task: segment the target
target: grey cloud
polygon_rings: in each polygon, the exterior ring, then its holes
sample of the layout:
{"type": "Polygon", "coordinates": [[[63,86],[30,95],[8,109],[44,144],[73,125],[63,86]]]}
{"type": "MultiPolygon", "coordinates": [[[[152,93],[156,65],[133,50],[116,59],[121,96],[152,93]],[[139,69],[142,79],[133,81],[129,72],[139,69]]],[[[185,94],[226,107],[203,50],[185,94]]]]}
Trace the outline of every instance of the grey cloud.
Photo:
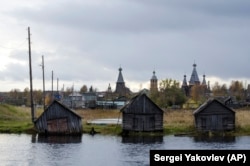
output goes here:
{"type": "MultiPolygon", "coordinates": [[[[38,65],[41,61],[41,55],[45,55],[46,77],[50,79],[51,70],[54,70],[56,76],[63,80],[73,81],[74,80],[106,82],[116,81],[119,65],[123,68],[125,80],[148,81],[152,75],[154,68],[159,79],[163,79],[169,77],[176,79],[182,79],[184,74],[191,74],[193,61],[196,61],[199,76],[205,74],[209,76],[215,75],[222,78],[227,79],[231,77],[243,77],[248,75],[249,68],[247,62],[249,54],[248,44],[250,38],[248,30],[250,28],[248,7],[250,2],[246,1],[215,1],[215,0],[203,2],[196,0],[185,1],[181,0],[172,1],[160,0],[153,1],[149,0],[137,0],[117,1],[115,0],[104,4],[100,1],[91,1],[89,5],[84,1],[71,2],[67,1],[52,1],[33,8],[21,7],[6,13],[18,22],[26,23],[31,26],[32,34],[32,47],[34,63],[34,76],[41,79],[41,69],[38,65]]],[[[26,59],[26,54],[16,51],[11,54],[11,58],[20,59],[26,59]]]]}

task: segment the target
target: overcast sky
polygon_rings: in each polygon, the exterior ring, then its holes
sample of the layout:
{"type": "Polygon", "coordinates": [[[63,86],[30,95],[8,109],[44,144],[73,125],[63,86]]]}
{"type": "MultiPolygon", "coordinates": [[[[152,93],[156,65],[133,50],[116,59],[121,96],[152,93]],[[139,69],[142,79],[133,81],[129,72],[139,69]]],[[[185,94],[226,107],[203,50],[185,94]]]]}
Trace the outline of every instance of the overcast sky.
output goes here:
{"type": "Polygon", "coordinates": [[[168,77],[182,82],[184,73],[189,81],[194,61],[197,65],[197,72],[202,82],[202,75],[206,74],[206,80],[210,82],[211,86],[217,81],[221,83],[229,83],[233,80],[238,80],[250,85],[250,0],[211,0],[207,1],[195,0],[110,0],[33,0],[1,0],[0,9],[0,91],[9,91],[15,88],[22,90],[29,85],[28,36],[27,28],[30,27],[31,32],[32,52],[33,85],[34,89],[42,89],[42,69],[40,65],[42,61],[42,55],[44,55],[45,67],[46,90],[50,90],[52,86],[51,72],[54,71],[54,89],[56,89],[56,79],[59,78],[59,89],[74,86],[75,90],[79,90],[82,85],[92,86],[100,91],[108,89],[109,82],[114,91],[118,75],[118,68],[121,67],[126,86],[135,92],[142,88],[149,88],[149,82],[154,69],[159,82],[168,77]]]}

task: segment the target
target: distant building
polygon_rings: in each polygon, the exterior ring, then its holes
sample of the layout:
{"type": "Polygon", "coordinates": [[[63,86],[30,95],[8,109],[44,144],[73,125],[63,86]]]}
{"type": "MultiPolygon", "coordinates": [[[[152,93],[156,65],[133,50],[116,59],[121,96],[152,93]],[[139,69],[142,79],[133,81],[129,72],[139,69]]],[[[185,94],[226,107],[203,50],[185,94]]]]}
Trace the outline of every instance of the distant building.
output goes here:
{"type": "Polygon", "coordinates": [[[210,99],[206,101],[206,102],[193,112],[195,119],[195,125],[198,131],[227,131],[234,130],[235,128],[235,111],[228,107],[223,103],[216,99],[210,99]]]}
{"type": "Polygon", "coordinates": [[[82,94],[81,94],[77,92],[75,92],[71,93],[68,97],[64,98],[63,103],[63,104],[70,108],[84,108],[85,106],[85,102],[82,94]]]}
{"type": "Polygon", "coordinates": [[[97,96],[96,92],[85,92],[87,93],[83,93],[84,102],[84,106],[87,108],[96,108],[97,96]]]}
{"type": "Polygon", "coordinates": [[[120,66],[119,71],[119,73],[118,78],[116,83],[116,87],[115,92],[118,96],[126,96],[130,94],[131,93],[130,89],[125,86],[125,84],[122,73],[122,69],[120,66]]]}
{"type": "Polygon", "coordinates": [[[202,84],[200,81],[198,76],[197,69],[196,70],[197,65],[194,62],[193,67],[193,68],[189,82],[190,83],[187,83],[187,79],[185,74],[184,77],[182,84],[182,87],[181,87],[186,96],[190,97],[191,89],[194,86],[199,86],[203,87],[204,95],[205,96],[209,96],[210,92],[211,92],[210,87],[209,80],[207,84],[205,76],[204,74],[203,77],[202,84]]]}
{"type": "Polygon", "coordinates": [[[158,80],[155,74],[155,71],[153,71],[153,75],[150,80],[150,91],[153,92],[158,91],[158,80]]]}

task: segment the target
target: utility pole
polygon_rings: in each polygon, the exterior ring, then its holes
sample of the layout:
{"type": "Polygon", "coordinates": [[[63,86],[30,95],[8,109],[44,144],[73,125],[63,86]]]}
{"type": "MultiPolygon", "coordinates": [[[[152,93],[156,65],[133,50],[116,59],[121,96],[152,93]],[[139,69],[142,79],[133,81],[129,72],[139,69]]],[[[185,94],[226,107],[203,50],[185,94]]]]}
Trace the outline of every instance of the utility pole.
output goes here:
{"type": "Polygon", "coordinates": [[[30,35],[30,27],[28,27],[28,40],[29,56],[29,68],[30,74],[29,72],[30,78],[30,92],[31,108],[31,114],[32,122],[34,123],[35,118],[34,115],[34,108],[33,95],[33,91],[32,76],[32,66],[31,62],[32,64],[31,54],[31,50],[30,35]]]}
{"type": "Polygon", "coordinates": [[[52,72],[52,100],[54,98],[53,85],[53,69],[52,72]]]}
{"type": "Polygon", "coordinates": [[[45,110],[45,82],[44,69],[44,57],[42,54],[42,63],[41,67],[42,65],[43,77],[43,102],[44,112],[45,110]]]}
{"type": "Polygon", "coordinates": [[[59,93],[58,87],[59,85],[59,79],[57,77],[57,93],[59,93]]]}

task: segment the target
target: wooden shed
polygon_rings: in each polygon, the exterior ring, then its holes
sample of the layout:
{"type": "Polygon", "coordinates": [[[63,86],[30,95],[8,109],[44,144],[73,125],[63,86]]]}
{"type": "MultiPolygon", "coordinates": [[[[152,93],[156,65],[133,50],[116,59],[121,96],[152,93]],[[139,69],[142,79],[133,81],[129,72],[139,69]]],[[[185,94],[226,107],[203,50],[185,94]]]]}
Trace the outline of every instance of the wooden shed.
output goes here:
{"type": "Polygon", "coordinates": [[[122,126],[123,132],[132,131],[162,131],[163,129],[163,110],[156,105],[146,94],[142,93],[132,98],[125,106],[121,108],[122,116],[122,126]]]}
{"type": "Polygon", "coordinates": [[[44,134],[49,134],[66,135],[70,135],[81,134],[82,132],[82,118],[67,107],[56,100],[54,100],[46,109],[36,121],[35,119],[34,125],[35,123],[35,127],[39,133],[44,134]]]}
{"type": "Polygon", "coordinates": [[[210,99],[206,101],[206,102],[193,112],[195,120],[195,125],[198,131],[227,131],[234,130],[235,128],[235,111],[230,108],[216,99],[210,99]]]}

